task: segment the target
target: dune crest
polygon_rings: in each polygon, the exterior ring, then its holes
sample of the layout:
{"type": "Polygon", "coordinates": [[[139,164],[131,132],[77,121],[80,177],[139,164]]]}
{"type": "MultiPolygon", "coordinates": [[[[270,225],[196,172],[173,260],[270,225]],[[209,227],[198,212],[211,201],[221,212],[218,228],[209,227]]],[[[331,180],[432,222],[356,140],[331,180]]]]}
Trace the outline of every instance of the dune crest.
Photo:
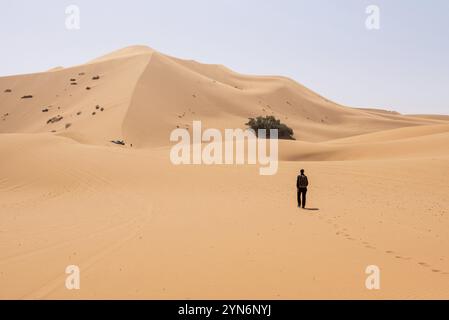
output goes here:
{"type": "Polygon", "coordinates": [[[83,65],[36,74],[0,78],[0,88],[9,88],[11,93],[0,93],[0,114],[9,114],[8,119],[0,123],[0,133],[39,133],[48,132],[73,138],[82,143],[100,145],[106,145],[113,139],[123,139],[138,147],[167,146],[169,133],[176,127],[188,127],[193,120],[201,120],[208,126],[221,129],[228,128],[244,128],[247,118],[262,115],[274,115],[293,128],[298,140],[312,142],[326,141],[390,129],[412,126],[440,124],[446,122],[443,118],[404,116],[400,114],[348,108],[334,103],[291,80],[283,77],[265,76],[247,76],[239,74],[219,65],[207,65],[192,61],[182,60],[168,56],[144,46],[135,46],[119,50],[83,65]],[[63,122],[49,126],[46,121],[55,116],[63,116],[63,122]],[[19,98],[28,94],[34,97],[25,102],[19,98]],[[98,113],[97,106],[104,110],[98,113]]]}

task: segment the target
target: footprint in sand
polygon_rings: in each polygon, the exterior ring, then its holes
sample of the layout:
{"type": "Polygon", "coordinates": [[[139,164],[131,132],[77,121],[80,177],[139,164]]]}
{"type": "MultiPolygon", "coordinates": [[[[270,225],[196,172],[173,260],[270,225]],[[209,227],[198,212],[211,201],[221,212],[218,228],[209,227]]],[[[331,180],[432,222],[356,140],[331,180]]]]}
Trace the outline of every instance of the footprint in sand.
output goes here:
{"type": "MultiPolygon", "coordinates": [[[[447,272],[442,272],[442,270],[436,269],[432,269],[430,270],[434,273],[439,273],[443,275],[449,275],[449,273],[447,272]]],[[[428,264],[424,262],[419,262],[418,264],[423,267],[427,268],[431,268],[432,267],[428,264]]]]}
{"type": "Polygon", "coordinates": [[[426,263],[424,262],[419,262],[418,264],[423,267],[427,267],[426,268],[430,266],[426,263]]]}

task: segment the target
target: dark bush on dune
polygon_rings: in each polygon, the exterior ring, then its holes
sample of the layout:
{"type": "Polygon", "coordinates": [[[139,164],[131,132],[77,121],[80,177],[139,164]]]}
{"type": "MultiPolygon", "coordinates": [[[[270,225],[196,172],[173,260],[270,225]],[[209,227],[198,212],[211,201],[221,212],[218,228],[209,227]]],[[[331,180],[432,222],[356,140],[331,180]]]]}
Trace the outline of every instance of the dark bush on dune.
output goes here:
{"type": "Polygon", "coordinates": [[[125,146],[126,145],[124,141],[122,140],[113,140],[111,141],[110,142],[117,145],[125,146]]]}
{"type": "Polygon", "coordinates": [[[260,116],[256,118],[249,118],[249,122],[245,124],[252,129],[258,134],[258,129],[266,129],[268,137],[270,133],[269,129],[278,129],[278,139],[285,139],[294,140],[294,134],[293,130],[286,125],[282,123],[273,116],[268,116],[264,117],[260,116]]]}
{"type": "Polygon", "coordinates": [[[57,116],[56,116],[52,118],[47,121],[47,124],[51,124],[56,123],[62,120],[63,118],[63,117],[59,115],[57,116]]]}

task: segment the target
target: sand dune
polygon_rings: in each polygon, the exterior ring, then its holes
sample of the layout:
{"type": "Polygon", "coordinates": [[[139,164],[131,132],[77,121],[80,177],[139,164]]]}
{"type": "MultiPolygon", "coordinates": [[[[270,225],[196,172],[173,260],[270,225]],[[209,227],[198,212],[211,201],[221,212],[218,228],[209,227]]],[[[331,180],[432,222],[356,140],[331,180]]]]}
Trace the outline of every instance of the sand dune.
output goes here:
{"type": "Polygon", "coordinates": [[[435,125],[433,126],[425,126],[409,127],[383,131],[320,143],[315,143],[295,141],[282,141],[280,148],[280,159],[287,161],[298,161],[302,160],[313,161],[367,160],[374,160],[422,158],[442,157],[449,156],[449,150],[445,147],[449,142],[449,125],[435,125]]]}
{"type": "Polygon", "coordinates": [[[373,109],[357,109],[339,105],[285,77],[241,75],[221,65],[209,65],[178,59],[145,47],[138,46],[122,49],[79,66],[34,74],[0,78],[0,299],[93,298],[182,299],[213,298],[237,299],[378,298],[449,298],[448,173],[449,118],[442,116],[413,116],[373,109]],[[261,177],[256,166],[173,166],[169,160],[169,133],[176,128],[190,128],[193,120],[201,120],[206,128],[244,128],[248,117],[273,114],[294,129],[296,141],[281,141],[279,171],[275,176],[261,177]],[[310,179],[309,210],[305,211],[296,209],[295,178],[300,167],[306,169],[310,179]],[[81,267],[81,291],[68,291],[64,286],[66,266],[72,263],[81,267]],[[382,270],[382,290],[370,291],[365,288],[365,267],[375,264],[382,270]],[[125,140],[126,146],[116,146],[110,140],[125,140]]]}
{"type": "Polygon", "coordinates": [[[445,115],[426,115],[422,114],[424,115],[409,115],[409,117],[422,118],[426,119],[439,120],[445,122],[449,121],[449,116],[445,115]]]}
{"type": "Polygon", "coordinates": [[[107,145],[111,139],[123,138],[137,147],[168,145],[168,134],[177,126],[184,127],[190,125],[193,119],[200,119],[208,126],[219,128],[243,128],[247,118],[262,115],[274,115],[286,122],[294,129],[298,140],[316,142],[409,126],[441,124],[441,119],[409,117],[391,113],[381,113],[349,108],[335,104],[289,79],[280,77],[257,77],[240,75],[220,65],[205,65],[192,61],[185,61],[170,57],[145,47],[138,46],[123,49],[92,61],[85,65],[37,74],[0,78],[0,89],[12,91],[0,93],[1,114],[8,114],[0,128],[1,133],[32,133],[53,132],[59,135],[69,136],[84,144],[107,145]],[[52,125],[47,124],[49,118],[60,115],[64,120],[52,125]],[[33,95],[31,99],[20,99],[26,95],[33,95]],[[97,106],[103,108],[104,112],[98,111],[97,106]]]}

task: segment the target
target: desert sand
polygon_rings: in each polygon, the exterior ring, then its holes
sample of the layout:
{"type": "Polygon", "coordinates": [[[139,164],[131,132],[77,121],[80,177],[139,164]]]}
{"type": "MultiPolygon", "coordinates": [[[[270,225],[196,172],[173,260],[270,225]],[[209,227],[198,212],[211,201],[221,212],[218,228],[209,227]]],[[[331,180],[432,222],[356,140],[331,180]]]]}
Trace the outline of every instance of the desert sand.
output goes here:
{"type": "Polygon", "coordinates": [[[136,46],[117,51],[79,66],[68,68],[59,67],[46,72],[0,78],[0,299],[424,299],[449,299],[449,148],[449,116],[405,115],[390,111],[346,107],[335,103],[285,77],[241,75],[220,65],[207,65],[175,58],[146,47],[136,46]],[[194,119],[211,128],[245,128],[248,117],[273,114],[294,129],[296,141],[281,141],[279,171],[275,176],[260,176],[257,166],[174,166],[169,160],[170,132],[176,128],[190,128],[194,119]],[[307,211],[296,207],[296,176],[303,167],[310,180],[307,211]],[[78,265],[81,270],[81,289],[69,291],[65,286],[67,265],[78,265]],[[378,265],[381,272],[381,290],[367,290],[365,268],[370,265],[378,265]],[[125,146],[113,144],[111,140],[124,140],[125,146]]]}

